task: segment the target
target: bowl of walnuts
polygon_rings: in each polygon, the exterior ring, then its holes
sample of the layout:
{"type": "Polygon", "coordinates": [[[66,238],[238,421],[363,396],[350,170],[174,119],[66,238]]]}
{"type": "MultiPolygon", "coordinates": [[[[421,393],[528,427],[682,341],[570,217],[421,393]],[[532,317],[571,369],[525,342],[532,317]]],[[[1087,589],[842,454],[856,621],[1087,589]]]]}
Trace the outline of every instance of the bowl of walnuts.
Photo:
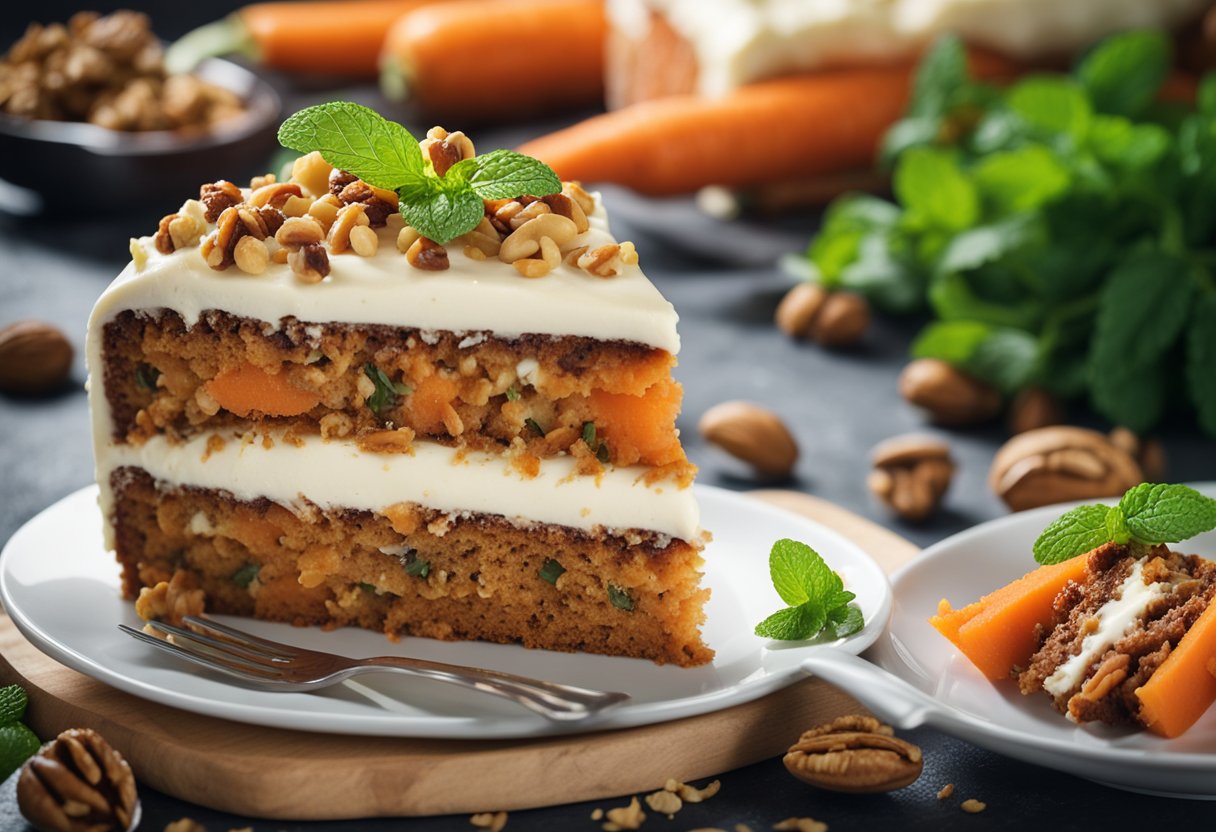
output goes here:
{"type": "Polygon", "coordinates": [[[39,194],[45,207],[66,204],[84,205],[83,193],[112,209],[171,202],[218,175],[237,177],[263,166],[273,149],[280,108],[279,97],[269,85],[238,64],[210,58],[189,74],[171,74],[164,68],[163,47],[143,13],[121,10],[107,15],[81,11],[65,23],[33,24],[0,60],[0,179],[39,194]]]}

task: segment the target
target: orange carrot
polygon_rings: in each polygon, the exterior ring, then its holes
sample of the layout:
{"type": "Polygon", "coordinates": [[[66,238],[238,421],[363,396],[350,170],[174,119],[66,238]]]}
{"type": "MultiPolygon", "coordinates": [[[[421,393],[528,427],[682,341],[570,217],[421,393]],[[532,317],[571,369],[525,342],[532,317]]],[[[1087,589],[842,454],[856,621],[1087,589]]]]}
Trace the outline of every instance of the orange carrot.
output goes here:
{"type": "Polygon", "coordinates": [[[642,396],[593,391],[589,398],[599,436],[618,457],[657,466],[683,461],[685,457],[675,427],[683,392],[679,384],[665,379],[653,385],[642,396]]]}
{"type": "Polygon", "coordinates": [[[186,71],[205,56],[240,52],[267,67],[294,72],[373,78],[377,75],[379,54],[387,32],[394,22],[405,13],[442,0],[349,0],[345,2],[280,2],[251,4],[224,19],[190,32],[170,48],[166,61],[173,71],[186,71]]]}
{"type": "Polygon", "coordinates": [[[1212,659],[1216,654],[1216,604],[1210,604],[1190,628],[1171,653],[1136,693],[1141,705],[1140,716],[1151,731],[1165,737],[1177,737],[1189,728],[1216,700],[1216,679],[1209,670],[1212,659]]]}
{"type": "Polygon", "coordinates": [[[206,390],[222,408],[242,418],[254,413],[270,416],[294,416],[306,412],[316,406],[320,400],[319,394],[296,387],[282,374],[271,374],[250,363],[246,363],[238,368],[221,373],[206,384],[206,390]]]}
{"type": "Polygon", "coordinates": [[[1088,557],[1080,556],[1058,564],[1043,566],[985,596],[964,608],[954,611],[944,599],[939,604],[938,614],[929,619],[930,623],[957,646],[988,679],[996,680],[1008,678],[1015,667],[1024,667],[1037,646],[1036,625],[1048,625],[1053,618],[1053,600],[1069,581],[1082,581],[1088,568],[1088,557]]]}
{"type": "MultiPolygon", "coordinates": [[[[646,195],[670,195],[688,192],[709,185],[737,187],[772,183],[871,166],[881,137],[904,112],[910,86],[911,66],[826,71],[745,85],[722,99],[682,96],[647,101],[593,118],[526,143],[518,150],[547,162],[563,179],[624,184],[646,195]]],[[[972,55],[973,69],[984,78],[1011,73],[1011,64],[997,57],[972,55]]]]}
{"type": "Polygon", "coordinates": [[[382,59],[382,85],[388,97],[408,100],[414,107],[430,116],[467,122],[499,118],[514,119],[567,107],[597,105],[603,98],[603,50],[606,26],[602,0],[457,0],[409,13],[396,22],[386,37],[382,59]]]}

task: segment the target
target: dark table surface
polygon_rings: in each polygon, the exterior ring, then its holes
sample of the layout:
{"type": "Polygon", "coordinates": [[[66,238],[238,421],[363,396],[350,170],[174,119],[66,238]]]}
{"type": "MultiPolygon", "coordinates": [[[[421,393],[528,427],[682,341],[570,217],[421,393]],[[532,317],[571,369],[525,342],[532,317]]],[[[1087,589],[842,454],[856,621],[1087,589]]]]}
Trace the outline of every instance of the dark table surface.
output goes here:
{"type": "MultiPolygon", "coordinates": [[[[793,479],[779,485],[812,493],[884,524],[923,547],[1006,512],[984,480],[993,452],[1008,435],[1000,424],[948,433],[933,430],[896,393],[896,380],[917,322],[879,318],[859,348],[834,353],[784,338],[772,324],[773,309],[792,281],[776,267],[779,257],[802,250],[816,221],[814,213],[723,223],[699,213],[691,199],[654,200],[606,187],[605,196],[618,237],[635,240],[645,270],[680,312],[683,347],[677,374],[687,393],[679,426],[690,457],[701,467],[700,482],[741,490],[760,486],[743,466],[706,445],[695,430],[698,417],[713,404],[726,399],[750,399],[781,414],[802,450],[793,479]],[[941,511],[925,525],[910,526],[892,518],[871,500],[864,486],[869,448],[886,437],[913,430],[936,431],[949,441],[959,468],[941,511]]],[[[1216,828],[1216,804],[1140,795],[1108,788],[1063,773],[1016,762],[928,728],[905,734],[925,750],[926,768],[917,784],[887,795],[851,796],[814,791],[788,776],[777,758],[722,775],[721,793],[705,804],[688,806],[671,821],[653,815],[643,828],[682,830],[747,824],[758,832],[791,815],[825,820],[833,830],[882,828],[1085,829],[1161,828],[1185,822],[1195,828],[1216,828]],[[969,796],[987,803],[980,815],[964,815],[958,803],[969,796]],[[935,793],[948,782],[955,785],[954,798],[939,802],[935,793]]],[[[118,215],[96,206],[85,182],[75,215],[23,216],[23,200],[0,184],[0,326],[28,317],[47,320],[63,328],[78,350],[71,385],[58,395],[37,400],[0,398],[0,542],[41,509],[93,480],[82,349],[86,318],[96,297],[127,261],[127,237],[148,233],[171,205],[118,215]]],[[[144,790],[144,829],[158,831],[176,818],[193,817],[212,831],[246,827],[256,830],[472,830],[467,817],[295,823],[233,817],[144,790]]],[[[1163,432],[1171,481],[1216,479],[1216,446],[1183,424],[1163,432]]],[[[323,100],[355,100],[394,114],[372,85],[296,80],[269,74],[290,109],[323,100]]],[[[628,797],[512,813],[507,828],[530,830],[599,829],[589,819],[592,809],[626,804],[628,797]]],[[[224,3],[193,7],[146,3],[161,34],[169,39],[224,12],[224,3]]],[[[480,147],[508,146],[572,119],[566,116],[544,124],[485,127],[471,132],[480,147]]],[[[0,786],[0,830],[24,829],[14,799],[15,777],[0,786]]],[[[25,26],[19,15],[8,13],[0,23],[0,45],[11,42],[25,26]]],[[[39,4],[40,20],[64,19],[75,7],[55,1],[39,4]]],[[[1079,423],[1098,425],[1091,413],[1079,410],[1069,415],[1079,423]]],[[[807,726],[790,725],[791,740],[807,726]]],[[[241,173],[216,170],[215,178],[241,173]]],[[[427,125],[407,122],[416,133],[427,125]]]]}

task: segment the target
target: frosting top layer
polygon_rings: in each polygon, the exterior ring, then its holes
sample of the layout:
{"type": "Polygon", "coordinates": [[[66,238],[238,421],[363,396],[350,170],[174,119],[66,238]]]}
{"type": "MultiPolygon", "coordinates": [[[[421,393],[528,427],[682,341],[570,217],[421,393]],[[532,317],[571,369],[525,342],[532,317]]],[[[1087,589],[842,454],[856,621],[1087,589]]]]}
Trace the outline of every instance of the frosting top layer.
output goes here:
{"type": "MultiPolygon", "coordinates": [[[[512,265],[495,259],[477,260],[466,257],[458,240],[447,245],[450,269],[430,272],[410,266],[395,245],[404,220],[394,213],[379,233],[379,252],[368,258],[349,252],[330,257],[331,274],[316,285],[301,285],[288,265],[272,263],[263,275],[247,275],[232,267],[220,272],[209,267],[195,246],[164,254],[157,252],[149,236],[136,241],[148,256],[142,268],[130,263],[99,299],[89,326],[96,330],[124,309],[173,309],[191,326],[205,310],[216,309],[275,324],[288,315],[307,323],[340,322],[463,332],[489,331],[506,338],[527,334],[583,336],[600,340],[624,340],[678,353],[677,313],[637,266],[627,266],[621,274],[605,279],[564,263],[542,278],[522,278],[512,265]]],[[[595,212],[589,216],[590,228],[571,245],[598,246],[616,242],[609,229],[606,215],[598,198],[595,212]]]]}

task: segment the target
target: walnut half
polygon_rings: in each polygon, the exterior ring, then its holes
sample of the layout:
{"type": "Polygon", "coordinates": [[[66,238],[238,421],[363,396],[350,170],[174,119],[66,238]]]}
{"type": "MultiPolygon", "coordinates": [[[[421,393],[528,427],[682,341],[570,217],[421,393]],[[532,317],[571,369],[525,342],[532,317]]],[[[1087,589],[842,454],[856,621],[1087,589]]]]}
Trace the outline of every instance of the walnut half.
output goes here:
{"type": "Polygon", "coordinates": [[[61,832],[125,832],[139,825],[140,810],[135,778],[126,760],[97,733],[90,729],[69,729],[42,748],[22,769],[17,786],[18,806],[23,816],[38,830],[61,832]]]}

